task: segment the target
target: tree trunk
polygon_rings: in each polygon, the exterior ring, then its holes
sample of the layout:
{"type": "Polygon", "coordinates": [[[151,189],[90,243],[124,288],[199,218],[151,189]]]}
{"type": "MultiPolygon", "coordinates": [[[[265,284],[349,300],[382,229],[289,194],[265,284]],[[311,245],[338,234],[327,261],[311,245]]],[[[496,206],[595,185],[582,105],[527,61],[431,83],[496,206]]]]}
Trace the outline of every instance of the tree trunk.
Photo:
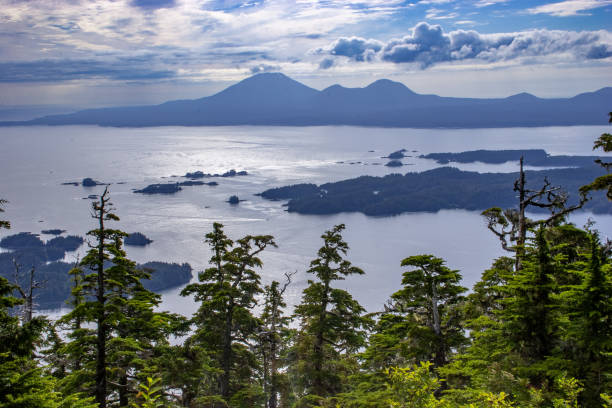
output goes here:
{"type": "Polygon", "coordinates": [[[119,391],[119,406],[122,407],[127,407],[129,403],[128,396],[128,383],[127,374],[125,374],[121,376],[119,383],[120,384],[119,391]]]}
{"type": "Polygon", "coordinates": [[[269,391],[268,408],[277,408],[277,359],[276,355],[277,351],[276,342],[277,344],[276,335],[276,329],[273,324],[273,330],[272,334],[274,337],[271,344],[270,354],[269,387],[269,391]]]}
{"type": "Polygon", "coordinates": [[[105,196],[103,195],[100,200],[100,206],[98,214],[99,218],[98,252],[97,279],[97,300],[98,304],[97,317],[97,339],[96,343],[97,349],[96,374],[96,378],[95,399],[100,408],[106,408],[107,379],[106,376],[106,345],[107,329],[105,319],[105,312],[104,308],[105,302],[104,261],[104,249],[105,239],[104,232],[105,196]]]}
{"type": "Polygon", "coordinates": [[[436,355],[434,361],[436,367],[440,367],[446,364],[446,359],[444,343],[444,339],[442,335],[441,328],[441,323],[439,311],[438,306],[438,294],[435,279],[432,275],[432,304],[433,324],[433,328],[436,338],[436,355]]]}
{"type": "Polygon", "coordinates": [[[527,227],[525,215],[525,212],[527,204],[525,194],[526,196],[525,183],[525,175],[523,167],[524,158],[521,155],[520,162],[520,174],[517,188],[519,195],[518,229],[517,239],[516,244],[517,244],[515,262],[515,271],[518,271],[522,269],[522,259],[524,252],[524,246],[526,241],[527,227]]]}
{"type": "Polygon", "coordinates": [[[220,389],[222,397],[227,400],[230,395],[230,391],[229,387],[232,351],[232,337],[231,333],[233,322],[233,305],[230,305],[226,314],[224,333],[222,357],[222,367],[223,372],[221,378],[220,385],[220,389]]]}
{"type": "Polygon", "coordinates": [[[321,307],[319,318],[319,326],[314,347],[314,368],[315,374],[313,384],[315,395],[324,396],[326,393],[323,384],[322,377],[324,353],[323,349],[324,339],[324,330],[327,313],[327,309],[329,292],[329,281],[325,281],[325,285],[324,298],[321,307]]]}

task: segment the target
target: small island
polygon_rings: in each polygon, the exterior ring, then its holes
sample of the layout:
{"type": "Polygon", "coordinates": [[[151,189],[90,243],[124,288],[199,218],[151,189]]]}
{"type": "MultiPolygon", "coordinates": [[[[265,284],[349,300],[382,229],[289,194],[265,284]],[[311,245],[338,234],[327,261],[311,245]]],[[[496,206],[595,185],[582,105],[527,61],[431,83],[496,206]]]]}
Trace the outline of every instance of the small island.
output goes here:
{"type": "Polygon", "coordinates": [[[82,186],[85,187],[91,187],[96,186],[100,183],[97,182],[91,178],[84,178],[82,181],[82,186]]]}
{"type": "Polygon", "coordinates": [[[385,164],[385,166],[390,167],[402,167],[403,165],[403,163],[399,160],[392,160],[385,164]]]}
{"type": "Polygon", "coordinates": [[[408,150],[405,149],[403,149],[393,152],[387,156],[381,158],[396,159],[401,159],[405,157],[406,157],[404,153],[408,150]]]}
{"type": "Polygon", "coordinates": [[[144,287],[149,290],[158,292],[186,284],[192,279],[192,267],[187,263],[182,264],[162,262],[148,262],[144,264],[138,265],[138,269],[145,270],[151,274],[151,279],[147,280],[142,280],[144,287]]]}
{"type": "Polygon", "coordinates": [[[45,230],[42,230],[41,233],[47,235],[60,235],[67,231],[66,230],[58,229],[49,229],[45,230]]]}
{"type": "Polygon", "coordinates": [[[221,174],[217,174],[205,173],[201,171],[187,172],[184,177],[191,179],[195,179],[215,177],[227,177],[244,176],[248,175],[248,171],[237,171],[233,169],[221,174]]]}
{"type": "Polygon", "coordinates": [[[138,190],[134,190],[134,193],[138,193],[150,195],[155,194],[173,194],[177,192],[182,190],[178,183],[169,183],[167,184],[152,184],[142,189],[138,190]]]}
{"type": "Polygon", "coordinates": [[[97,181],[89,177],[83,178],[81,182],[76,181],[64,182],[60,184],[65,185],[82,186],[85,187],[94,187],[100,185],[107,185],[107,184],[97,181]]]}
{"type": "Polygon", "coordinates": [[[35,234],[28,232],[23,232],[5,237],[0,240],[0,247],[7,249],[13,250],[26,248],[37,247],[43,247],[44,245],[43,241],[35,234]]]}
{"type": "Polygon", "coordinates": [[[135,233],[130,233],[126,238],[125,236],[124,243],[125,245],[138,246],[145,246],[153,242],[154,241],[150,239],[143,234],[139,232],[133,232],[135,233]]]}
{"type": "Polygon", "coordinates": [[[82,237],[76,236],[56,237],[46,242],[42,241],[37,235],[26,232],[22,232],[3,238],[0,242],[0,246],[11,251],[0,253],[0,275],[12,281],[14,280],[15,272],[19,271],[18,282],[25,287],[27,283],[27,276],[30,270],[34,269],[38,281],[46,283],[39,291],[37,301],[39,307],[43,308],[60,307],[68,296],[70,292],[70,280],[67,272],[75,266],[62,261],[67,252],[72,252],[78,249],[85,241],[82,237]]]}
{"type": "Polygon", "coordinates": [[[70,252],[75,251],[84,243],[84,239],[82,237],[74,235],[70,235],[65,237],[56,237],[46,242],[45,246],[49,247],[60,248],[66,252],[70,252]]]}
{"type": "Polygon", "coordinates": [[[489,164],[500,164],[512,161],[519,161],[523,156],[525,165],[536,167],[577,167],[590,166],[596,160],[601,158],[597,156],[579,156],[557,155],[549,155],[544,149],[499,150],[484,150],[467,151],[456,153],[431,153],[419,156],[421,158],[435,160],[438,164],[461,163],[470,163],[479,162],[489,164]]]}

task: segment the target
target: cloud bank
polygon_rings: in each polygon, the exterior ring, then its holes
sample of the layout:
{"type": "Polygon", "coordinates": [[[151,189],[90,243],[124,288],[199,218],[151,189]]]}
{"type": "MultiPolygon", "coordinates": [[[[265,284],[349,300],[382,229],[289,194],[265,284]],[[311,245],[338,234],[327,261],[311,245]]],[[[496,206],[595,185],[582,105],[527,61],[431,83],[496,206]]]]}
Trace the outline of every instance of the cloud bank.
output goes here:
{"type": "MultiPolygon", "coordinates": [[[[579,32],[551,30],[533,30],[513,33],[491,34],[482,34],[473,30],[458,30],[445,33],[441,26],[421,22],[414,27],[409,35],[383,43],[376,40],[353,37],[348,38],[342,37],[337,39],[327,47],[314,50],[318,54],[327,54],[334,57],[343,56],[357,62],[372,61],[383,61],[398,64],[414,64],[423,69],[442,63],[450,62],[475,61],[487,63],[528,59],[532,61],[552,56],[571,62],[602,59],[612,57],[612,34],[607,31],[585,31],[579,32]]],[[[334,64],[327,61],[324,67],[329,67],[334,64]]]]}

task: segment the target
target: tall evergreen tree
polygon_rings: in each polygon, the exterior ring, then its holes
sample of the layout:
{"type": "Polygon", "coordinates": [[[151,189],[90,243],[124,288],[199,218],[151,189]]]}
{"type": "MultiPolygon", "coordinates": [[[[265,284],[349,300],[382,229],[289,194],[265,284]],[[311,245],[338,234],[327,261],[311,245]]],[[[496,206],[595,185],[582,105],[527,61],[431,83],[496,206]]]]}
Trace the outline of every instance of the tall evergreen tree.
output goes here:
{"type": "Polygon", "coordinates": [[[513,350],[521,356],[522,362],[516,364],[516,372],[522,377],[527,377],[534,386],[539,387],[552,380],[547,374],[546,360],[553,355],[553,351],[557,337],[556,312],[554,295],[556,291],[555,276],[559,271],[550,253],[550,249],[545,237],[545,229],[542,225],[537,231],[533,248],[528,248],[523,269],[515,273],[507,286],[510,296],[505,299],[505,308],[499,313],[504,326],[503,331],[504,337],[511,342],[513,350]]]}
{"type": "Polygon", "coordinates": [[[251,347],[251,343],[261,322],[252,314],[252,309],[256,304],[256,295],[261,294],[260,277],[254,268],[261,268],[263,264],[258,256],[267,246],[276,246],[272,236],[247,236],[234,242],[226,236],[222,229],[222,224],[214,223],[212,232],[206,235],[206,242],[210,245],[213,255],[210,260],[211,267],[200,273],[198,277],[199,283],[187,285],[181,293],[182,296],[194,295],[195,300],[202,303],[192,319],[195,329],[191,342],[200,345],[210,353],[214,368],[220,371],[216,385],[205,391],[212,402],[218,395],[226,405],[233,400],[237,404],[246,404],[262,397],[254,385],[253,371],[257,365],[251,347]]]}
{"type": "Polygon", "coordinates": [[[390,312],[401,315],[405,320],[408,331],[406,341],[410,342],[409,350],[411,357],[417,361],[430,361],[437,367],[443,367],[449,360],[451,349],[458,347],[465,341],[459,315],[458,305],[463,299],[462,294],[467,289],[459,285],[461,276],[457,270],[452,270],[444,265],[444,260],[430,255],[420,255],[407,258],[402,261],[402,266],[409,266],[415,268],[404,272],[402,282],[403,288],[392,295],[391,308],[390,312]]]}
{"type": "Polygon", "coordinates": [[[568,290],[561,294],[565,312],[568,317],[568,340],[574,344],[574,351],[575,371],[571,373],[581,380],[584,388],[582,395],[582,405],[586,407],[602,407],[601,393],[612,393],[612,266],[608,255],[600,243],[598,234],[594,232],[591,236],[591,245],[588,263],[586,269],[582,272],[583,278],[579,285],[571,285],[568,290]]]}
{"type": "Polygon", "coordinates": [[[287,279],[281,288],[279,281],[274,281],[264,288],[264,298],[263,311],[261,317],[261,326],[258,335],[257,348],[261,359],[263,387],[266,398],[266,408],[277,408],[279,392],[286,391],[285,376],[281,371],[285,364],[281,362],[281,355],[285,354],[291,330],[289,329],[290,317],[284,315],[283,310],[286,306],[283,296],[291,280],[292,274],[285,274],[287,279]]]}
{"type": "Polygon", "coordinates": [[[300,321],[300,329],[297,339],[295,368],[299,377],[304,394],[308,395],[308,401],[316,402],[317,398],[333,396],[342,390],[341,376],[347,368],[342,366],[348,363],[350,372],[350,359],[355,352],[365,344],[366,329],[371,323],[370,319],[364,316],[364,309],[347,291],[332,287],[334,282],[354,274],[364,274],[362,270],[354,266],[344,257],[349,249],[341,234],[345,226],[340,224],[322,234],[324,245],[319,249],[317,258],[311,262],[308,272],[314,275],[317,280],[308,280],[309,285],[303,292],[302,301],[295,309],[295,315],[300,321]]]}
{"type": "Polygon", "coordinates": [[[135,378],[136,373],[144,370],[153,355],[155,345],[166,343],[172,317],[168,314],[153,311],[160,301],[160,297],[144,288],[141,281],[150,277],[147,272],[136,268],[136,264],[127,258],[122,246],[122,240],[127,234],[119,230],[108,228],[107,222],[120,220],[113,212],[107,188],[98,201],[93,204],[93,215],[99,226],[87,234],[95,238],[95,243],[77,267],[71,271],[73,286],[71,302],[74,309],[60,320],[68,329],[67,337],[70,341],[62,348],[67,357],[69,373],[63,381],[66,388],[87,391],[95,396],[97,404],[102,408],[111,402],[126,407],[129,403],[128,395],[136,393],[137,384],[141,379],[135,378]]]}

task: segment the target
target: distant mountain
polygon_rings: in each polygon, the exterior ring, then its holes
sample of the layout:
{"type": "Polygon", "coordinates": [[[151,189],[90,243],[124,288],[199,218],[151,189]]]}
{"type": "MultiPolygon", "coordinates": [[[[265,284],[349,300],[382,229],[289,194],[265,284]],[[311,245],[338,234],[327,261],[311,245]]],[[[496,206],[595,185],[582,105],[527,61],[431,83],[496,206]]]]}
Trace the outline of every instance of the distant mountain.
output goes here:
{"type": "Polygon", "coordinates": [[[337,84],[320,91],[308,87],[280,73],[265,73],[250,77],[214,95],[194,100],[178,100],[152,106],[120,107],[84,110],[69,114],[47,116],[32,120],[17,122],[0,122],[2,126],[21,125],[57,125],[90,124],[106,126],[131,126],[135,127],[175,125],[192,126],[217,125],[279,125],[296,126],[319,125],[345,125],[430,128],[445,127],[461,127],[465,128],[570,125],[602,125],[607,123],[607,114],[612,108],[612,87],[603,88],[595,92],[581,94],[571,98],[545,99],[522,93],[505,98],[486,99],[454,98],[417,94],[402,84],[385,79],[377,81],[364,88],[345,88],[337,84]]]}

